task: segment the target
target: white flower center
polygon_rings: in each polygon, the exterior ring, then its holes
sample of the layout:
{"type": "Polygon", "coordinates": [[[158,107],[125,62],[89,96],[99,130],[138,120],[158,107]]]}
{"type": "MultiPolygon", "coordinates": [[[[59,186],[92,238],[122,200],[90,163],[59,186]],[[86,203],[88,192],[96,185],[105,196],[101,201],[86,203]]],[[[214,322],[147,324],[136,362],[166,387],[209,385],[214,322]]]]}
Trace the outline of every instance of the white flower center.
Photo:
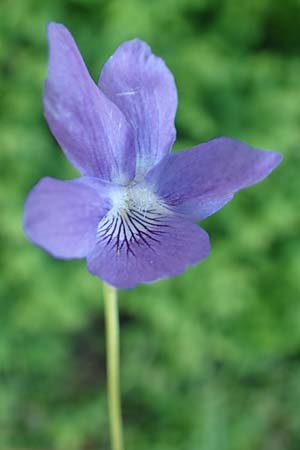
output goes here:
{"type": "Polygon", "coordinates": [[[155,194],[146,188],[136,185],[132,186],[123,187],[113,193],[112,198],[113,205],[111,209],[101,221],[98,226],[97,236],[98,240],[102,240],[119,254],[124,250],[127,252],[127,256],[134,255],[137,247],[145,246],[152,249],[155,243],[159,243],[162,235],[166,233],[169,226],[166,222],[171,213],[164,205],[155,194]]]}

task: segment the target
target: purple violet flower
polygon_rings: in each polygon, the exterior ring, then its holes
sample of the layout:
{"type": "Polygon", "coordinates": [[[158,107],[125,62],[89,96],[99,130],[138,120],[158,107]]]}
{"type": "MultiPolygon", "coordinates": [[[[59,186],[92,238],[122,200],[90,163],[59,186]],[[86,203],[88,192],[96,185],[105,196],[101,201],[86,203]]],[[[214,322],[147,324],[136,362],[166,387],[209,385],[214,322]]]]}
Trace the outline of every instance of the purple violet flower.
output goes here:
{"type": "Polygon", "coordinates": [[[86,258],[89,271],[117,288],[131,288],[138,284],[180,274],[190,265],[194,265],[208,256],[210,249],[208,234],[193,222],[201,220],[216,212],[232,199],[236,192],[265,178],[280,162],[282,157],[279,153],[255,149],[239,141],[224,137],[218,138],[178,153],[170,153],[176,134],[174,121],[177,105],[177,94],[174,79],[163,60],[152,54],[148,44],[136,39],[122,44],[103,66],[97,86],[91,78],[73,38],[63,25],[50,23],[48,29],[50,48],[48,77],[45,83],[44,102],[45,115],[50,128],[66,156],[83,175],[73,180],[62,181],[47,177],[40,180],[30,193],[25,205],[24,228],[29,239],[57,258],[86,258]]]}

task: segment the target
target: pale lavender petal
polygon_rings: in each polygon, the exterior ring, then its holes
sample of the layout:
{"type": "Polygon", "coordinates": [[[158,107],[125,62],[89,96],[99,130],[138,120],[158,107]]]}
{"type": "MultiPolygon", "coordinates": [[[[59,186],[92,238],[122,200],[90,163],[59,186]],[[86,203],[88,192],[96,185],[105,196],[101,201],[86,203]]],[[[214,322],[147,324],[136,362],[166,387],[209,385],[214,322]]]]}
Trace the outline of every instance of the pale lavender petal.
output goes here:
{"type": "Polygon", "coordinates": [[[177,217],[159,218],[155,221],[141,213],[135,215],[131,213],[132,222],[127,218],[126,233],[126,240],[124,234],[120,220],[114,230],[115,222],[106,221],[103,227],[98,229],[98,241],[94,249],[87,257],[89,271],[117,288],[133,288],[136,284],[155,281],[159,279],[178,275],[186,270],[188,266],[194,265],[208,256],[210,249],[208,234],[198,226],[184,219],[177,217]],[[139,217],[139,221],[132,219],[139,217]],[[113,238],[109,239],[111,234],[113,238]]]}
{"type": "Polygon", "coordinates": [[[105,64],[100,75],[99,86],[104,93],[120,108],[134,129],[136,134],[137,164],[137,177],[139,178],[168,153],[175,139],[176,133],[174,122],[177,105],[177,92],[173,76],[162,59],[153,55],[149,46],[140,40],[136,39],[122,44],[105,64]]]}
{"type": "Polygon", "coordinates": [[[200,220],[212,214],[225,205],[233,197],[234,193],[246,187],[254,184],[265,178],[282,161],[282,155],[276,152],[257,149],[252,148],[248,145],[239,141],[224,137],[215,139],[187,150],[169,155],[147,175],[145,182],[167,204],[175,211],[196,220],[200,220]]]}
{"type": "Polygon", "coordinates": [[[24,230],[28,238],[54,256],[60,258],[84,258],[96,244],[97,225],[111,206],[110,199],[110,185],[95,179],[84,177],[68,181],[62,181],[48,177],[40,180],[30,192],[25,204],[24,217],[24,230]]]}
{"type": "Polygon", "coordinates": [[[112,181],[125,184],[134,178],[136,161],[133,136],[133,131],[120,110],[99,89],[90,76],[74,40],[69,32],[63,25],[50,23],[48,30],[48,36],[50,48],[48,77],[45,83],[44,100],[45,115],[51,130],[70,161],[84,175],[96,176],[104,180],[112,181]]]}

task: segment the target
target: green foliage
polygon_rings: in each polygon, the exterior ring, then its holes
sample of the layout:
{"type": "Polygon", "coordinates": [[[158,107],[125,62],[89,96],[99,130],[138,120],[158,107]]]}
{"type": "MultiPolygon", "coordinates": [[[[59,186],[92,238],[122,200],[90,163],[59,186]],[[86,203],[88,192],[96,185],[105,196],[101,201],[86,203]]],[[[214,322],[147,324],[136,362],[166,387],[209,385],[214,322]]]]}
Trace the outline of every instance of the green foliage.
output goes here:
{"type": "Polygon", "coordinates": [[[135,450],[257,450],[280,449],[299,450],[300,358],[300,285],[299,194],[300,66],[299,49],[300,5],[298,0],[176,0],[64,0],[2,0],[0,7],[0,96],[0,172],[1,176],[0,261],[0,450],[20,449],[79,450],[108,449],[108,427],[106,411],[104,329],[100,281],[88,274],[82,261],[65,262],[54,260],[26,241],[21,228],[23,201],[30,187],[41,177],[47,175],[65,179],[76,176],[47,129],[42,113],[41,98],[47,63],[46,22],[52,20],[64,22],[74,34],[93,76],[97,77],[101,65],[121,41],[135,37],[147,40],[155,52],[165,59],[176,77],[180,100],[177,118],[178,150],[219,135],[228,135],[261,147],[282,151],[286,159],[268,180],[239,194],[225,209],[202,223],[211,235],[213,249],[209,259],[178,278],[120,293],[122,348],[122,384],[127,448],[135,450]]]}

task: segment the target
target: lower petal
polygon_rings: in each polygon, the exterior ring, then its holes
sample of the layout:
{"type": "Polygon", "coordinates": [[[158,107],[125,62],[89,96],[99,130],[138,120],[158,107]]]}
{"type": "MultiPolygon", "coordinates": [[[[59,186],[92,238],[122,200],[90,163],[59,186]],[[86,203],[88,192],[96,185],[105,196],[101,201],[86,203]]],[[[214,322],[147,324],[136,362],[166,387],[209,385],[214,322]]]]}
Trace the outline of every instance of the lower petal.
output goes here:
{"type": "Polygon", "coordinates": [[[29,239],[55,257],[66,259],[73,258],[84,258],[95,245],[98,222],[105,214],[110,206],[107,193],[107,183],[101,186],[101,182],[96,179],[84,177],[68,181],[62,181],[47,177],[39,181],[29,194],[25,204],[24,217],[24,231],[29,239]]]}
{"type": "Polygon", "coordinates": [[[98,241],[91,253],[87,256],[88,270],[110,284],[118,288],[133,288],[136,284],[155,281],[159,279],[178,275],[186,270],[188,266],[194,265],[208,256],[210,249],[208,234],[198,226],[186,220],[176,216],[162,217],[156,217],[135,212],[131,217],[129,212],[124,223],[119,217],[119,221],[115,221],[104,218],[98,229],[98,241]]]}

